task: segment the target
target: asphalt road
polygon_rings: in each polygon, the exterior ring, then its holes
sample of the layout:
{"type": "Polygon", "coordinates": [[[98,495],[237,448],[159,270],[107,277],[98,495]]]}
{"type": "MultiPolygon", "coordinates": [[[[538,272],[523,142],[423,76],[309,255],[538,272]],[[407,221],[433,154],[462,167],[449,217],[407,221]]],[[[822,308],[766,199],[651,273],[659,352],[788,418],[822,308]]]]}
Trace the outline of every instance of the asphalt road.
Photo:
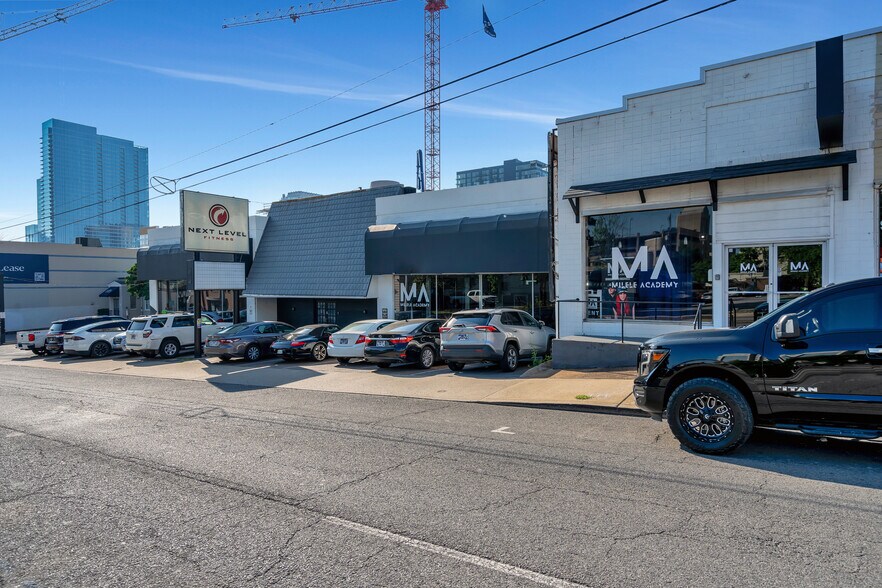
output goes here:
{"type": "Polygon", "coordinates": [[[882,584],[882,444],[816,440],[783,433],[761,432],[742,450],[730,457],[708,458],[683,451],[664,426],[644,418],[290,389],[219,389],[206,383],[0,365],[0,586],[491,586],[869,586],[882,584]]]}

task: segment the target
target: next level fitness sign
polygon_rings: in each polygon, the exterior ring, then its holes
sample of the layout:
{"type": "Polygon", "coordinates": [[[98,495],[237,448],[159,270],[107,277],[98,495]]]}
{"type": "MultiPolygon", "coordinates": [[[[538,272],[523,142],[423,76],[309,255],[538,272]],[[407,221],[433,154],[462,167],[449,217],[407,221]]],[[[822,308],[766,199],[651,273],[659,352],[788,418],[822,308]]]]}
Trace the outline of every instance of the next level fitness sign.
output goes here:
{"type": "Polygon", "coordinates": [[[234,253],[249,254],[249,233],[248,200],[239,198],[182,190],[181,195],[182,238],[184,250],[189,251],[234,253]]]}

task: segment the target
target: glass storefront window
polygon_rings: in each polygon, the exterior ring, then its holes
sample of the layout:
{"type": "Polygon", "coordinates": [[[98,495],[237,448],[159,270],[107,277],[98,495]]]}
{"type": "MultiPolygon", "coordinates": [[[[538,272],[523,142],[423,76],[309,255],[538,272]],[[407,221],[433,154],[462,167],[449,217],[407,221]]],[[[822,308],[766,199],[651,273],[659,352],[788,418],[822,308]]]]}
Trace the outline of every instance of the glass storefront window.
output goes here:
{"type": "Polygon", "coordinates": [[[591,216],[586,219],[586,319],[618,319],[692,321],[701,303],[705,320],[710,320],[712,283],[711,228],[711,210],[709,206],[700,206],[591,216]]]}
{"type": "Polygon", "coordinates": [[[486,308],[512,307],[522,309],[548,324],[553,324],[553,306],[548,297],[548,273],[538,274],[482,274],[460,275],[409,275],[395,276],[395,318],[445,318],[458,311],[486,308]]]}

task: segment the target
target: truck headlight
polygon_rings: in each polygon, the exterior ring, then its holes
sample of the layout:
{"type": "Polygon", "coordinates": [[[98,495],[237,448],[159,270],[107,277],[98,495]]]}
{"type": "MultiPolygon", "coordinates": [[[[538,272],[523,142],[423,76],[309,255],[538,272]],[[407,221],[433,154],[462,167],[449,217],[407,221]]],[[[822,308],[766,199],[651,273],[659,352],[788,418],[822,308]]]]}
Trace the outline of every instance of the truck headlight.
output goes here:
{"type": "Polygon", "coordinates": [[[666,349],[646,349],[641,350],[638,368],[638,376],[647,376],[666,358],[670,351],[666,349]]]}

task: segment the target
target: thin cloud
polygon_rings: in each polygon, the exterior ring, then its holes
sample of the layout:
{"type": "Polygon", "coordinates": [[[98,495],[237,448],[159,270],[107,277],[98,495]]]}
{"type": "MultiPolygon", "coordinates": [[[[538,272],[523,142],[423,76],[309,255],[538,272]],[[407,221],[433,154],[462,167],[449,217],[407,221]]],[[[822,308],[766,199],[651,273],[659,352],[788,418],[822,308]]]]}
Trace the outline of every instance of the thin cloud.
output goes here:
{"type": "MultiPolygon", "coordinates": [[[[259,91],[264,91],[303,96],[312,96],[326,98],[335,97],[352,101],[369,102],[384,104],[403,98],[404,94],[392,95],[382,95],[347,92],[337,89],[276,82],[244,77],[170,68],[105,59],[109,63],[140,70],[171,78],[226,85],[259,91]]],[[[536,124],[548,127],[554,126],[556,115],[528,111],[476,106],[451,102],[443,104],[441,110],[475,117],[510,120],[536,124]]]]}

